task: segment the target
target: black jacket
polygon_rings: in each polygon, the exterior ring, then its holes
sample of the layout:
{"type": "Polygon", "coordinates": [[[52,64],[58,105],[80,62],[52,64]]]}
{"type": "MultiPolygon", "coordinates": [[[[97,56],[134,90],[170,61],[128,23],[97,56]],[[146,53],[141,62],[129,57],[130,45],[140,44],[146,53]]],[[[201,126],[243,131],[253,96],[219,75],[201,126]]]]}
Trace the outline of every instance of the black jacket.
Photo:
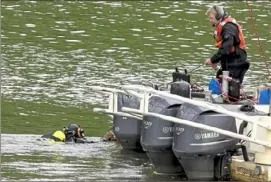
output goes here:
{"type": "Polygon", "coordinates": [[[231,66],[229,65],[233,64],[233,66],[240,67],[233,62],[235,61],[242,62],[245,62],[247,58],[247,56],[246,51],[241,49],[237,47],[235,52],[232,52],[232,46],[238,46],[240,42],[239,37],[239,31],[237,25],[236,25],[233,23],[227,23],[223,26],[222,35],[222,47],[220,48],[219,49],[217,53],[211,57],[211,61],[212,63],[216,63],[221,62],[222,67],[227,66],[231,66]]]}

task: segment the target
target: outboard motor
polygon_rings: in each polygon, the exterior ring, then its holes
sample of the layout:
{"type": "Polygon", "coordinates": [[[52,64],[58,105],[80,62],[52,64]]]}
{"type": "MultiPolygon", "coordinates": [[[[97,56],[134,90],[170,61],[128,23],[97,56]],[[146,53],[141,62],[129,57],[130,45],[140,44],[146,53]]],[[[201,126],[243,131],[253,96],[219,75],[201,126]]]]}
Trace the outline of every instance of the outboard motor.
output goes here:
{"type": "MultiPolygon", "coordinates": [[[[143,151],[140,142],[141,126],[142,120],[140,120],[133,118],[121,116],[114,116],[113,121],[113,131],[115,135],[119,141],[122,147],[125,149],[137,151],[143,151]]],[[[118,111],[121,111],[122,106],[123,107],[127,107],[137,109],[141,108],[140,107],[140,102],[139,98],[124,94],[119,94],[118,97],[118,111]]]]}
{"type": "MultiPolygon", "coordinates": [[[[175,123],[175,131],[173,135],[173,151],[181,164],[189,180],[224,180],[231,177],[231,171],[230,164],[232,155],[235,151],[238,140],[218,133],[192,127],[175,123]]],[[[234,117],[222,114],[193,105],[187,103],[183,103],[177,115],[178,118],[204,124],[237,133],[236,122],[234,117]]]]}
{"type": "MultiPolygon", "coordinates": [[[[157,173],[172,174],[184,174],[181,166],[177,159],[172,151],[173,132],[174,126],[173,122],[168,121],[155,117],[148,116],[144,116],[143,121],[141,135],[141,144],[155,168],[157,173]]],[[[149,103],[149,112],[175,117],[179,109],[182,102],[173,99],[158,97],[160,96],[151,96],[149,103]]],[[[171,93],[180,95],[186,97],[190,97],[190,86],[187,82],[182,81],[171,84],[171,93]]]]}

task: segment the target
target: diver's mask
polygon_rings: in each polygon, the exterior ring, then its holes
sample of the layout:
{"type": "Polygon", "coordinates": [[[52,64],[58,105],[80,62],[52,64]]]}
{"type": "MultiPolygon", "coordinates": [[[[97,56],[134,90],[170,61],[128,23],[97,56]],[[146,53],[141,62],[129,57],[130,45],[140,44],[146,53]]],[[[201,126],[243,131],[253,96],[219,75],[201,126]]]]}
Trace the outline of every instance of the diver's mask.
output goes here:
{"type": "Polygon", "coordinates": [[[73,130],[69,130],[68,127],[63,127],[63,132],[64,132],[66,136],[74,136],[76,132],[73,130]]]}
{"type": "Polygon", "coordinates": [[[84,131],[85,130],[81,128],[80,125],[72,124],[67,127],[65,127],[64,126],[63,131],[65,134],[66,135],[72,137],[70,136],[74,137],[79,138],[84,138],[85,136],[84,131]]]}
{"type": "Polygon", "coordinates": [[[79,138],[84,138],[85,136],[84,129],[83,129],[79,127],[77,131],[77,134],[79,138]]]}

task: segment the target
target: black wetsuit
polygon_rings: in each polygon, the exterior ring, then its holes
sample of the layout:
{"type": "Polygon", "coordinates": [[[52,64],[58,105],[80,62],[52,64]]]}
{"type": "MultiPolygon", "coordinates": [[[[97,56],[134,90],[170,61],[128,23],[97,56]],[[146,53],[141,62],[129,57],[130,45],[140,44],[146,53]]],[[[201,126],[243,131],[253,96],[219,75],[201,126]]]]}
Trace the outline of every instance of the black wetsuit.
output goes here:
{"type": "Polygon", "coordinates": [[[80,138],[73,136],[66,136],[67,138],[66,142],[82,143],[97,143],[93,141],[89,141],[85,138],[80,138]]]}
{"type": "Polygon", "coordinates": [[[57,142],[64,142],[71,143],[69,142],[74,143],[96,143],[93,141],[89,141],[85,138],[79,138],[74,136],[70,133],[68,133],[64,136],[66,136],[66,140],[64,141],[62,141],[58,138],[52,135],[56,132],[52,132],[47,134],[46,134],[42,136],[41,137],[41,138],[45,138],[52,139],[57,142]]]}
{"type": "MultiPolygon", "coordinates": [[[[239,32],[238,28],[235,24],[228,22],[223,26],[222,35],[222,47],[220,48],[219,49],[217,53],[211,57],[211,61],[212,63],[216,63],[220,62],[221,63],[221,67],[218,71],[216,77],[219,78],[219,75],[222,75],[222,71],[229,71],[231,77],[237,79],[242,83],[245,74],[249,68],[250,64],[247,60],[247,54],[245,50],[239,48],[238,46],[240,42],[239,37],[239,32]],[[232,52],[232,46],[235,46],[236,50],[235,52],[232,52]]],[[[227,14],[224,18],[224,19],[227,18],[227,14]]]]}

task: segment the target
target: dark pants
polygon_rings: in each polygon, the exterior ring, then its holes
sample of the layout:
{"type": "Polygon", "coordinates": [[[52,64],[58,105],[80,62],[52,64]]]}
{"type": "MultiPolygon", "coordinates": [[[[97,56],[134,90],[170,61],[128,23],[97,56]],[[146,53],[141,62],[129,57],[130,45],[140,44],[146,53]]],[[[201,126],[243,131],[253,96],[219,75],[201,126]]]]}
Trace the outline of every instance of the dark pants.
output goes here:
{"type": "Polygon", "coordinates": [[[247,55],[245,51],[241,50],[239,50],[238,55],[235,56],[226,60],[221,63],[221,67],[217,72],[216,77],[219,78],[221,74],[222,76],[222,71],[229,71],[229,76],[240,81],[240,82],[242,85],[243,81],[245,74],[246,73],[250,66],[250,64],[247,60],[247,55]]]}
{"type": "Polygon", "coordinates": [[[223,70],[222,68],[219,69],[216,74],[216,78],[220,78],[220,76],[224,73],[221,71],[229,71],[229,76],[235,79],[238,79],[241,84],[243,83],[243,80],[246,73],[249,67],[249,64],[247,69],[242,69],[238,68],[232,69],[223,70]]]}

